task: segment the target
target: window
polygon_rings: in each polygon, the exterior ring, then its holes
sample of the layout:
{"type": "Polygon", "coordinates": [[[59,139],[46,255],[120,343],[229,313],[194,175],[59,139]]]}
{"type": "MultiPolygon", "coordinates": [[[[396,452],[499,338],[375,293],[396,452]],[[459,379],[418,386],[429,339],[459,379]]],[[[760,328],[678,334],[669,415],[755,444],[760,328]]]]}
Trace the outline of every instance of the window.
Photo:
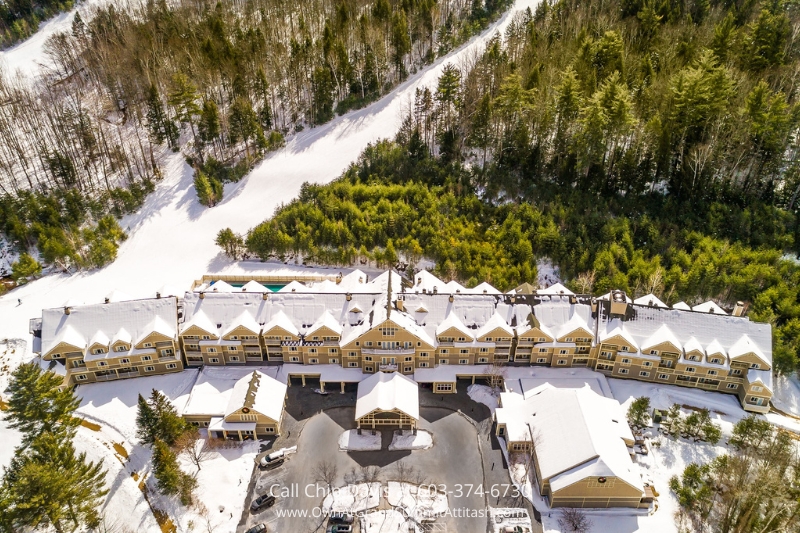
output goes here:
{"type": "Polygon", "coordinates": [[[328,352],[332,354],[334,354],[338,353],[338,348],[329,348],[328,352]]]}
{"type": "Polygon", "coordinates": [[[546,342],[546,338],[542,337],[540,337],[536,340],[539,342],[546,342]]]}
{"type": "Polygon", "coordinates": [[[208,353],[216,353],[216,351],[217,351],[215,347],[208,347],[207,350],[208,353]]]}
{"type": "Polygon", "coordinates": [[[658,379],[663,380],[667,380],[669,379],[669,375],[667,374],[659,374],[658,377],[658,379]]]}
{"type": "Polygon", "coordinates": [[[709,375],[710,375],[714,376],[718,374],[718,371],[716,370],[710,370],[706,373],[709,375]]]}
{"type": "Polygon", "coordinates": [[[643,366],[646,367],[650,367],[654,364],[650,361],[645,361],[644,363],[643,361],[643,366]]]}
{"type": "Polygon", "coordinates": [[[692,373],[696,372],[696,368],[692,367],[687,367],[686,370],[687,373],[692,373]]]}
{"type": "Polygon", "coordinates": [[[369,372],[367,373],[373,372],[373,367],[371,366],[365,366],[364,368],[364,372],[369,372]]]}
{"type": "Polygon", "coordinates": [[[621,358],[621,363],[627,365],[629,365],[631,361],[631,360],[627,358],[623,358],[622,360],[621,358]]]}
{"type": "Polygon", "coordinates": [[[237,362],[239,361],[239,357],[237,356],[230,356],[229,359],[229,361],[233,362],[237,362]]]}
{"type": "MultiPolygon", "coordinates": [[[[169,348],[161,351],[161,355],[164,356],[169,356],[173,355],[174,352],[173,349],[169,348]]],[[[235,347],[231,347],[231,351],[235,351],[238,349],[235,347]]]]}
{"type": "Polygon", "coordinates": [[[268,433],[273,433],[275,432],[275,428],[273,427],[267,427],[266,429],[265,427],[265,432],[268,433]]]}
{"type": "Polygon", "coordinates": [[[130,363],[130,359],[128,358],[122,358],[120,361],[121,364],[128,364],[130,363]]]}
{"type": "Polygon", "coordinates": [[[145,372],[153,372],[155,369],[155,367],[153,366],[145,366],[144,369],[145,372]]]}
{"type": "Polygon", "coordinates": [[[152,360],[152,356],[146,355],[147,356],[143,356],[142,359],[143,362],[151,361],[152,360]]]}
{"type": "Polygon", "coordinates": [[[365,346],[368,347],[372,347],[372,341],[367,341],[366,343],[365,341],[365,346]]]}
{"type": "Polygon", "coordinates": [[[355,358],[353,357],[357,357],[357,352],[351,351],[349,352],[348,353],[348,357],[355,358]]]}
{"type": "Polygon", "coordinates": [[[468,354],[469,352],[469,350],[467,349],[461,349],[460,352],[460,354],[465,355],[463,354],[468,354]]]}
{"type": "Polygon", "coordinates": [[[310,354],[315,354],[317,353],[317,349],[315,348],[310,348],[309,351],[310,354]]]}
{"type": "Polygon", "coordinates": [[[404,373],[409,373],[413,371],[413,367],[409,366],[404,367],[404,373]]]}
{"type": "Polygon", "coordinates": [[[429,356],[428,352],[421,352],[420,355],[421,358],[427,358],[429,356]]]}
{"type": "Polygon", "coordinates": [[[213,357],[215,358],[209,358],[209,363],[214,364],[220,363],[219,362],[219,358],[213,357]]]}
{"type": "Polygon", "coordinates": [[[464,365],[469,364],[469,359],[459,359],[459,364],[464,365]]]}
{"type": "Polygon", "coordinates": [[[309,359],[309,364],[318,364],[319,360],[316,358],[313,358],[309,359]]]}
{"type": "Polygon", "coordinates": [[[103,361],[98,361],[97,364],[98,367],[103,367],[107,366],[107,362],[103,361]]]}
{"type": "Polygon", "coordinates": [[[284,336],[283,339],[285,341],[291,341],[292,339],[292,337],[290,336],[284,336]]]}
{"type": "Polygon", "coordinates": [[[478,363],[488,363],[488,358],[484,357],[480,357],[478,360],[478,363]]]}
{"type": "Polygon", "coordinates": [[[329,364],[339,364],[339,362],[338,358],[330,358],[329,360],[329,364]]]}
{"type": "Polygon", "coordinates": [[[300,361],[300,358],[297,356],[290,356],[289,359],[290,362],[294,362],[295,363],[300,361]]]}
{"type": "Polygon", "coordinates": [[[394,337],[397,331],[397,328],[393,327],[384,327],[379,329],[383,337],[394,337]]]}
{"type": "Polygon", "coordinates": [[[624,352],[628,352],[629,350],[628,346],[622,345],[624,346],[620,346],[619,350],[624,352]]]}
{"type": "Polygon", "coordinates": [[[688,360],[693,361],[697,361],[699,360],[698,356],[694,355],[692,355],[688,357],[688,360]]]}
{"type": "Polygon", "coordinates": [[[751,363],[750,368],[753,369],[758,369],[760,368],[760,364],[756,363],[751,363]]]}
{"type": "Polygon", "coordinates": [[[441,349],[441,354],[445,355],[449,353],[448,349],[441,349]]]}
{"type": "Polygon", "coordinates": [[[299,349],[295,346],[291,347],[289,349],[290,352],[297,352],[298,350],[299,349]]]}
{"type": "Polygon", "coordinates": [[[763,387],[759,386],[752,386],[751,389],[752,392],[761,392],[763,389],[763,387]]]}
{"type": "Polygon", "coordinates": [[[458,340],[458,342],[465,342],[466,340],[466,338],[464,337],[459,337],[458,340]]]}
{"type": "Polygon", "coordinates": [[[564,355],[568,354],[568,350],[564,349],[560,349],[559,352],[560,355],[564,355]]]}
{"type": "Polygon", "coordinates": [[[650,350],[649,353],[651,355],[658,355],[658,350],[650,350]]]}
{"type": "Polygon", "coordinates": [[[210,336],[208,335],[203,335],[202,338],[202,340],[210,340],[210,336]]]}
{"type": "Polygon", "coordinates": [[[545,358],[537,358],[537,363],[546,363],[547,361],[547,359],[545,358]]]}
{"type": "Polygon", "coordinates": [[[753,405],[762,406],[768,401],[764,398],[760,397],[751,397],[747,400],[747,402],[753,405]]]}
{"type": "Polygon", "coordinates": [[[488,348],[483,347],[479,349],[479,352],[482,353],[488,353],[488,348]]]}
{"type": "Polygon", "coordinates": [[[74,368],[85,367],[85,361],[81,360],[74,360],[73,362],[72,360],[72,365],[74,368]]]}
{"type": "Polygon", "coordinates": [[[413,357],[412,356],[408,356],[404,358],[405,363],[406,362],[411,362],[413,361],[413,357]]]}
{"type": "Polygon", "coordinates": [[[240,421],[244,422],[253,421],[257,421],[257,415],[253,414],[240,414],[239,417],[240,421]]]}
{"type": "Polygon", "coordinates": [[[485,342],[492,342],[492,337],[486,337],[485,340],[485,342]]]}
{"type": "Polygon", "coordinates": [[[372,362],[373,360],[372,356],[365,356],[364,359],[365,362],[372,362]]]}
{"type": "Polygon", "coordinates": [[[230,337],[230,340],[238,340],[238,336],[234,335],[230,337]]]}
{"type": "Polygon", "coordinates": [[[451,383],[437,383],[436,386],[436,391],[439,392],[451,392],[453,389],[453,384],[451,383]]]}
{"type": "Polygon", "coordinates": [[[166,365],[166,369],[168,369],[168,370],[177,368],[177,364],[175,363],[170,363],[166,365]]]}
{"type": "Polygon", "coordinates": [[[730,383],[726,385],[727,390],[728,389],[736,389],[738,388],[738,384],[734,383],[730,383]]]}
{"type": "Polygon", "coordinates": [[[640,377],[649,377],[650,373],[646,371],[640,371],[639,374],[640,377]]]}
{"type": "Polygon", "coordinates": [[[116,347],[115,346],[115,351],[118,352],[123,352],[127,349],[125,345],[120,345],[116,347]]]}
{"type": "Polygon", "coordinates": [[[87,375],[83,374],[79,374],[75,376],[75,377],[77,381],[82,381],[87,380],[87,375]]]}
{"type": "Polygon", "coordinates": [[[559,359],[557,362],[558,365],[562,365],[562,366],[567,364],[567,360],[563,359],[559,359]]]}
{"type": "Polygon", "coordinates": [[[741,375],[742,371],[741,369],[733,369],[732,372],[733,375],[741,375]]]}
{"type": "Polygon", "coordinates": [[[539,348],[539,353],[545,353],[547,352],[547,348],[539,348]]]}
{"type": "Polygon", "coordinates": [[[625,368],[620,368],[618,372],[619,374],[623,374],[624,375],[629,373],[629,369],[625,368]]]}
{"type": "Polygon", "coordinates": [[[348,362],[348,367],[352,368],[360,366],[359,365],[359,363],[354,361],[350,361],[352,362],[348,362]]]}
{"type": "Polygon", "coordinates": [[[420,369],[421,368],[427,368],[429,365],[429,363],[425,361],[421,362],[419,364],[420,369]]]}
{"type": "Polygon", "coordinates": [[[710,363],[715,364],[720,364],[721,362],[722,361],[718,358],[714,358],[710,360],[710,363]]]}
{"type": "Polygon", "coordinates": [[[152,343],[147,342],[149,343],[143,343],[143,348],[150,348],[152,347],[152,343]]]}
{"type": "Polygon", "coordinates": [[[448,359],[440,359],[439,362],[440,365],[445,365],[449,364],[449,363],[448,359]]]}
{"type": "Polygon", "coordinates": [[[99,348],[92,351],[93,354],[103,354],[106,352],[103,349],[99,348]]]}

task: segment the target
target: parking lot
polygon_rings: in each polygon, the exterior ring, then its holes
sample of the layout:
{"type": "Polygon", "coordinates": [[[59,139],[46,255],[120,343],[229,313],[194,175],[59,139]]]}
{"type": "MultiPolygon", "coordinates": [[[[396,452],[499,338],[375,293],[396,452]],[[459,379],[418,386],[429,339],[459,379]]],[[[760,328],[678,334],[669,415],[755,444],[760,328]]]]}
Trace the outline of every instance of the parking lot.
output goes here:
{"type": "MultiPolygon", "coordinates": [[[[510,484],[510,480],[497,444],[488,431],[492,421],[488,409],[471,401],[462,391],[457,395],[440,396],[424,390],[419,391],[421,400],[419,428],[433,433],[434,446],[429,450],[387,451],[393,434],[389,428],[382,431],[382,451],[362,452],[340,452],[337,441],[343,431],[354,428],[354,394],[322,396],[313,394],[308,388],[291,387],[287,406],[287,422],[282,438],[268,444],[265,453],[286,446],[297,445],[297,453],[289,455],[283,465],[273,470],[255,469],[250,493],[238,532],[258,523],[267,523],[270,532],[292,531],[311,532],[325,531],[328,524],[320,512],[326,486],[318,474],[318,464],[323,463],[333,465],[336,472],[334,486],[341,486],[358,475],[364,467],[376,466],[379,470],[378,478],[386,488],[386,481],[398,481],[398,463],[413,467],[413,474],[403,473],[405,479],[447,486],[450,515],[441,517],[425,530],[430,531],[469,533],[487,531],[487,517],[481,513],[468,516],[476,510],[484,510],[489,506],[527,505],[519,499],[489,497],[490,485],[510,484]],[[249,513],[250,500],[271,490],[278,496],[274,506],[253,514],[249,513]]],[[[387,500],[382,497],[379,509],[390,509],[387,500]]],[[[358,520],[353,529],[358,532],[358,520]]]]}

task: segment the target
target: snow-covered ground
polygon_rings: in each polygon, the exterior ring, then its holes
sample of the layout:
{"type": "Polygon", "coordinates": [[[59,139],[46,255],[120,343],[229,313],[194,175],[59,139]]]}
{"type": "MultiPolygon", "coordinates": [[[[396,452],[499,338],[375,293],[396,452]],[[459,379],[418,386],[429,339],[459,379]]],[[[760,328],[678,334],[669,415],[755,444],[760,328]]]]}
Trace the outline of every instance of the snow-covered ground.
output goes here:
{"type": "Polygon", "coordinates": [[[343,432],[338,439],[339,451],[376,451],[381,449],[381,440],[382,438],[380,430],[373,435],[371,430],[364,429],[361,435],[358,434],[358,430],[348,430],[343,432]]]}
{"type": "Polygon", "coordinates": [[[378,482],[363,483],[336,488],[330,491],[323,500],[322,506],[326,513],[333,512],[339,512],[360,513],[370,509],[374,509],[380,505],[381,495],[381,484],[378,482]]]}
{"type": "Polygon", "coordinates": [[[550,259],[546,258],[541,258],[537,260],[537,282],[539,288],[546,288],[557,283],[562,283],[562,281],[558,267],[554,265],[550,259]]]}
{"type": "Polygon", "coordinates": [[[398,511],[394,510],[382,510],[370,513],[360,518],[361,533],[384,533],[417,532],[421,530],[415,525],[406,521],[402,514],[398,511]],[[414,528],[410,530],[409,526],[414,528]]]}
{"type": "Polygon", "coordinates": [[[395,508],[402,508],[407,516],[413,517],[415,521],[435,520],[436,517],[445,514],[448,510],[448,502],[447,495],[430,486],[420,486],[412,484],[389,481],[386,496],[389,505],[395,508]]]}
{"type": "Polygon", "coordinates": [[[416,434],[409,430],[403,430],[401,434],[395,433],[389,448],[390,451],[405,450],[417,450],[428,449],[433,446],[433,439],[430,432],[423,430],[418,430],[416,434]]]}
{"type": "Polygon", "coordinates": [[[475,402],[486,405],[493,414],[498,405],[498,391],[486,385],[474,384],[467,387],[467,395],[475,402]]]}

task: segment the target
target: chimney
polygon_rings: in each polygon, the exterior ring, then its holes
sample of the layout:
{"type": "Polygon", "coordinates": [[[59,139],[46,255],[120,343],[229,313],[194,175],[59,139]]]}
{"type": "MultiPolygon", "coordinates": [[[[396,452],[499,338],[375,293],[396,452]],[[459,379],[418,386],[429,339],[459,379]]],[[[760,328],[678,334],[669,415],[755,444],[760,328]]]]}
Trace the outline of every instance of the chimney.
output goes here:
{"type": "Polygon", "coordinates": [[[342,280],[343,276],[342,272],[339,272],[337,275],[336,280],[336,284],[340,284],[342,280]]]}
{"type": "Polygon", "coordinates": [[[346,292],[346,301],[351,301],[352,299],[352,294],[348,292],[347,294],[346,292]]]}
{"type": "Polygon", "coordinates": [[[433,294],[438,294],[438,287],[434,286],[433,289],[433,294]]]}
{"type": "Polygon", "coordinates": [[[268,294],[269,294],[268,292],[264,292],[262,295],[262,299],[264,300],[268,300],[268,294]]]}
{"type": "Polygon", "coordinates": [[[199,298],[202,299],[204,299],[205,295],[204,292],[201,291],[199,294],[199,298]]]}
{"type": "Polygon", "coordinates": [[[160,292],[156,292],[156,298],[159,299],[161,298],[161,294],[160,292]]]}
{"type": "Polygon", "coordinates": [[[71,308],[67,306],[64,307],[64,312],[66,315],[70,315],[71,311],[71,308]]]}
{"type": "Polygon", "coordinates": [[[110,298],[109,297],[105,297],[104,302],[104,303],[108,304],[110,302],[110,298]]]}
{"type": "Polygon", "coordinates": [[[451,293],[449,296],[449,302],[453,302],[454,301],[454,297],[451,293]]]}
{"type": "Polygon", "coordinates": [[[625,315],[627,310],[627,300],[626,296],[624,292],[620,290],[614,290],[611,294],[611,314],[620,315],[625,315]]]}
{"type": "Polygon", "coordinates": [[[743,302],[741,301],[737,301],[735,306],[733,310],[733,316],[743,316],[745,310],[745,306],[743,302]]]}
{"type": "Polygon", "coordinates": [[[405,311],[404,306],[404,301],[401,299],[397,299],[396,302],[396,307],[399,311],[403,312],[405,311]]]}

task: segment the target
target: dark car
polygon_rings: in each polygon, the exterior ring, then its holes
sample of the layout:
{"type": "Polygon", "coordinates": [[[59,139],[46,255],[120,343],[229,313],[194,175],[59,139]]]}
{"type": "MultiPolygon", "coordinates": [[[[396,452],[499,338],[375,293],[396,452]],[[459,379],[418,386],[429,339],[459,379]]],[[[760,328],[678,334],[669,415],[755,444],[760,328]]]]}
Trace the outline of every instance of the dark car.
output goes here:
{"type": "Polygon", "coordinates": [[[252,501],[250,506],[251,512],[257,511],[265,507],[270,507],[275,504],[276,499],[274,495],[265,494],[258,497],[252,501]]]}
{"type": "Polygon", "coordinates": [[[267,531],[267,529],[266,525],[262,523],[263,524],[258,524],[252,527],[245,532],[246,533],[263,533],[267,531]]]}
{"type": "Polygon", "coordinates": [[[335,524],[351,524],[354,522],[354,518],[352,514],[344,512],[332,512],[329,516],[330,523],[335,524]]]}
{"type": "Polygon", "coordinates": [[[352,526],[347,524],[333,524],[328,527],[327,533],[352,533],[352,526]]]}

